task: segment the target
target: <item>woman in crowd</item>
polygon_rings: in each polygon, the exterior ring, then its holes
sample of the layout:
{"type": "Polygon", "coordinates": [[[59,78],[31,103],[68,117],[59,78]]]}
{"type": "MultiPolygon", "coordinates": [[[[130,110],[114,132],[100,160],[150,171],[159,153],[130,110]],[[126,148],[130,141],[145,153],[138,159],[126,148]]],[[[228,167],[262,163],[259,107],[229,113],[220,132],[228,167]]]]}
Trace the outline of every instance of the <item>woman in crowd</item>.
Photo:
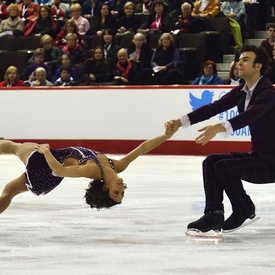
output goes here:
{"type": "Polygon", "coordinates": [[[136,33],[133,38],[133,43],[129,46],[128,50],[129,60],[134,63],[138,63],[141,65],[142,75],[142,83],[145,84],[150,84],[150,80],[152,72],[151,65],[152,64],[150,64],[153,52],[151,48],[149,47],[147,43],[146,38],[143,33],[136,33]]]}
{"type": "Polygon", "coordinates": [[[215,62],[211,60],[206,60],[208,61],[205,61],[201,68],[200,73],[200,74],[192,83],[192,85],[209,85],[220,84],[224,84],[221,78],[217,75],[217,71],[216,64],[215,62]]]}
{"type": "Polygon", "coordinates": [[[65,46],[66,46],[66,38],[65,38],[68,33],[75,33],[77,36],[77,42],[80,46],[85,47],[85,44],[82,35],[79,33],[78,28],[74,20],[72,19],[68,19],[65,24],[64,27],[64,29],[62,30],[56,35],[55,46],[61,49],[65,46]]]}
{"type": "Polygon", "coordinates": [[[33,20],[28,22],[25,26],[24,31],[24,36],[41,36],[47,34],[51,36],[51,37],[55,37],[57,33],[57,24],[53,19],[51,15],[51,9],[47,6],[40,6],[39,11],[39,15],[37,19],[38,20],[33,20]]]}
{"type": "Polygon", "coordinates": [[[112,74],[109,62],[108,61],[104,56],[104,52],[102,47],[98,46],[94,50],[92,54],[92,57],[86,60],[84,64],[84,71],[83,69],[84,76],[83,80],[81,82],[86,84],[84,85],[91,85],[95,83],[110,82],[114,79],[112,79],[112,74]]]}
{"type": "Polygon", "coordinates": [[[238,65],[238,62],[232,62],[230,69],[229,76],[230,85],[238,85],[240,84],[240,80],[241,80],[239,76],[239,73],[237,65],[238,65]]]}
{"type": "Polygon", "coordinates": [[[37,67],[35,71],[35,80],[31,81],[30,86],[53,86],[53,83],[46,79],[47,74],[45,68],[43,67],[37,67]]]}
{"type": "Polygon", "coordinates": [[[72,17],[71,17],[75,22],[78,27],[78,30],[81,35],[84,36],[90,28],[90,24],[88,20],[82,16],[81,15],[81,7],[79,3],[74,3],[76,4],[72,4],[70,8],[72,15],[72,17]]]}
{"type": "Polygon", "coordinates": [[[23,80],[20,79],[20,75],[18,69],[14,66],[9,66],[6,71],[4,77],[4,79],[1,83],[0,81],[0,86],[3,87],[8,87],[21,86],[25,86],[23,80]]]}
{"type": "Polygon", "coordinates": [[[126,49],[124,48],[123,48],[118,51],[117,55],[118,57],[118,61],[116,65],[116,69],[114,73],[114,79],[115,84],[120,85],[138,85],[142,84],[142,76],[140,73],[140,64],[129,61],[129,57],[126,49]]]}
{"type": "Polygon", "coordinates": [[[19,10],[17,4],[12,3],[12,4],[9,5],[7,9],[9,16],[8,18],[0,22],[0,34],[2,35],[6,34],[7,35],[18,36],[22,36],[23,34],[24,26],[24,22],[18,15],[19,10]]]}
{"type": "Polygon", "coordinates": [[[182,74],[179,68],[177,68],[177,65],[180,60],[179,50],[175,47],[174,42],[173,36],[169,33],[165,33],[161,35],[159,40],[159,44],[158,48],[154,52],[151,61],[152,75],[151,80],[152,84],[177,84],[181,83],[182,74]]]}

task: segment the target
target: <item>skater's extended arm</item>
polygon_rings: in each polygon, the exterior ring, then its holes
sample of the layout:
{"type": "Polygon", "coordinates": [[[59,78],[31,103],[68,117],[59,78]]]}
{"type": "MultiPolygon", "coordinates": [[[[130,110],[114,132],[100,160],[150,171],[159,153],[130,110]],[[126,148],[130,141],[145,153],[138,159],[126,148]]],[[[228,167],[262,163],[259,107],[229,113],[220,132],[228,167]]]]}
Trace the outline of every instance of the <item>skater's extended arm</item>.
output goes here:
{"type": "Polygon", "coordinates": [[[208,142],[214,138],[217,133],[222,132],[226,132],[226,130],[222,125],[218,123],[218,124],[206,126],[198,130],[198,131],[203,132],[203,133],[199,135],[196,139],[196,143],[203,145],[207,144],[208,142]]]}
{"type": "Polygon", "coordinates": [[[120,173],[121,172],[126,169],[128,165],[138,157],[141,155],[151,151],[160,145],[168,139],[173,136],[173,135],[178,129],[179,128],[175,126],[174,122],[169,122],[165,124],[166,129],[165,133],[161,135],[151,139],[147,140],[142,143],[136,148],[129,153],[124,157],[117,162],[116,166],[120,173]]]}
{"type": "Polygon", "coordinates": [[[50,150],[50,146],[47,144],[44,144],[40,145],[36,148],[38,152],[44,155],[47,162],[49,166],[55,174],[56,175],[60,177],[80,177],[93,178],[93,177],[97,170],[94,166],[86,165],[77,165],[64,167],[61,163],[58,162],[52,154],[50,150]]]}

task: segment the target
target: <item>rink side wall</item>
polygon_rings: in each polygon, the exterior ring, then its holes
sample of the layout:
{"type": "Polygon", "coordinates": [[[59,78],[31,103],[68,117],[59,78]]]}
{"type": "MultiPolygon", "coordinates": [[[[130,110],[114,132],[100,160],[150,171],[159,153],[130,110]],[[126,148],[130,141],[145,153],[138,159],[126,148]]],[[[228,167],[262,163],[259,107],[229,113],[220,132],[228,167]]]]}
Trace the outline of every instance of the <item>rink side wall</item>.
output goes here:
{"type": "MultiPolygon", "coordinates": [[[[53,147],[62,147],[70,145],[77,145],[87,147],[110,154],[125,154],[143,141],[163,133],[164,129],[164,122],[179,117],[179,115],[188,113],[202,105],[212,102],[218,99],[230,90],[232,86],[219,85],[213,86],[133,86],[129,87],[107,86],[78,87],[72,88],[63,87],[47,88],[34,88],[24,87],[19,89],[1,88],[0,93],[0,136],[19,142],[32,141],[43,143],[48,143],[53,147]]],[[[237,114],[237,108],[224,112],[206,121],[185,129],[181,129],[169,140],[150,153],[153,154],[184,155],[202,155],[232,151],[250,151],[250,133],[248,127],[238,130],[226,139],[219,135],[206,146],[197,145],[194,140],[199,134],[198,129],[210,124],[214,124],[227,119],[237,114]]]]}

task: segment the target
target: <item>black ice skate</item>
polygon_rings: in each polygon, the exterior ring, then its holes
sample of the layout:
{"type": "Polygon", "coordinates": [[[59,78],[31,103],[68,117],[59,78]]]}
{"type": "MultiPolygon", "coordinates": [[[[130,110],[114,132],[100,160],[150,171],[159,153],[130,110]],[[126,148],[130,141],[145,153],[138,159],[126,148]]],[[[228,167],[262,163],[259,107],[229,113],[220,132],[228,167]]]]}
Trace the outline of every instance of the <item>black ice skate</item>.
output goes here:
{"type": "Polygon", "coordinates": [[[226,221],[225,221],[223,226],[222,229],[223,232],[226,233],[232,232],[236,230],[252,223],[258,220],[259,218],[260,217],[256,217],[255,213],[252,214],[248,217],[245,215],[239,213],[233,212],[226,221]]]}

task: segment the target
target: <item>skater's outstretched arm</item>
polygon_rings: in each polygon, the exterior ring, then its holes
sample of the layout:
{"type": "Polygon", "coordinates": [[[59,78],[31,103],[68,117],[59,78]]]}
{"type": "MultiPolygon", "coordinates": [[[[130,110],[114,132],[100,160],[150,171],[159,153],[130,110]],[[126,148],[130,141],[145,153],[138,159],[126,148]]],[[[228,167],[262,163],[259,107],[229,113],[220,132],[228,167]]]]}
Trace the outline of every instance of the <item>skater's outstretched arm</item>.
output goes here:
{"type": "Polygon", "coordinates": [[[132,161],[133,161],[138,157],[143,154],[145,154],[156,148],[168,139],[172,137],[174,133],[178,130],[178,128],[174,121],[170,121],[170,122],[165,123],[165,133],[161,135],[151,139],[147,140],[142,143],[136,148],[129,153],[124,157],[117,162],[116,166],[119,171],[120,172],[124,171],[132,161]]]}

